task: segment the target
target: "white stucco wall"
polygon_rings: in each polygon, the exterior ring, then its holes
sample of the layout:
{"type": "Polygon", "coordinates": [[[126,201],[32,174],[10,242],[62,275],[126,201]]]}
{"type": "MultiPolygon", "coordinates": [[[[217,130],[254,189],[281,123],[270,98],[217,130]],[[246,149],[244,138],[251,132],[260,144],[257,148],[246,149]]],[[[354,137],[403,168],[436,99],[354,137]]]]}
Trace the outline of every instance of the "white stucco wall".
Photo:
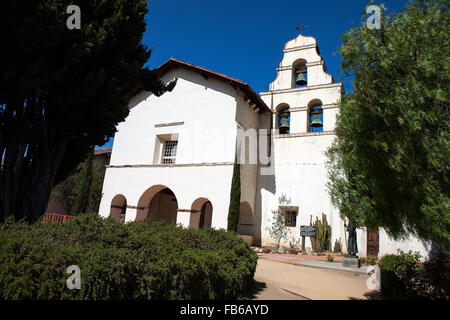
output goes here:
{"type": "Polygon", "coordinates": [[[182,69],[167,72],[163,77],[163,82],[178,78],[177,84],[174,90],[159,97],[144,92],[134,98],[130,104],[131,110],[126,120],[118,125],[111,157],[110,165],[122,165],[153,164],[156,136],[164,134],[178,134],[179,138],[177,154],[177,163],[182,164],[193,163],[234,162],[234,152],[236,128],[235,120],[236,104],[236,94],[234,88],[220,80],[206,79],[196,73],[182,69]],[[163,127],[155,127],[155,125],[168,124],[182,121],[182,124],[163,127]]]}
{"type": "MultiPolygon", "coordinates": [[[[209,199],[213,207],[212,222],[211,226],[218,228],[226,227],[229,201],[229,191],[231,187],[232,165],[218,165],[213,166],[174,167],[162,168],[108,168],[106,174],[104,183],[103,196],[100,208],[100,214],[103,216],[109,216],[111,199],[117,194],[122,194],[126,197],[128,205],[137,206],[139,199],[146,190],[155,185],[163,185],[169,187],[175,195],[177,200],[179,209],[190,209],[193,203],[197,198],[202,197],[209,199]]],[[[190,212],[178,212],[177,222],[189,225],[190,212]]],[[[126,221],[134,221],[136,217],[136,209],[132,208],[128,208],[126,214],[126,221]]]]}
{"type": "Polygon", "coordinates": [[[326,72],[326,67],[320,55],[316,40],[314,37],[300,36],[299,36],[287,42],[283,50],[284,56],[277,69],[277,78],[270,84],[269,89],[270,91],[288,89],[292,88],[294,83],[293,66],[299,59],[305,60],[308,73],[308,86],[313,86],[323,84],[331,84],[333,81],[332,76],[326,72]]]}
{"type": "MultiPolygon", "coordinates": [[[[291,201],[290,205],[298,207],[297,226],[289,228],[290,239],[295,238],[300,246],[300,225],[310,225],[310,218],[314,222],[317,216],[320,220],[323,212],[326,216],[332,230],[332,244],[342,236],[340,226],[342,222],[337,209],[332,205],[326,186],[328,180],[327,171],[325,166],[327,159],[325,153],[335,137],[334,132],[338,103],[341,97],[342,84],[333,82],[330,74],[326,73],[323,61],[318,52],[317,44],[314,38],[299,36],[285,44],[283,58],[277,71],[277,77],[270,85],[270,90],[261,93],[261,97],[274,112],[273,118],[274,130],[276,127],[277,113],[280,105],[288,105],[290,113],[290,133],[283,135],[274,135],[273,144],[275,176],[272,182],[269,176],[262,180],[260,193],[262,213],[262,244],[274,244],[267,229],[271,225],[272,217],[272,211],[279,207],[278,198],[284,193],[291,201]],[[323,109],[324,132],[316,133],[308,133],[308,109],[315,101],[320,101],[323,109]],[[305,60],[308,72],[308,86],[295,88],[293,84],[293,64],[300,59],[305,60]]],[[[306,247],[311,246],[309,238],[306,238],[306,247]]]]}
{"type": "MultiPolygon", "coordinates": [[[[126,222],[136,220],[137,207],[142,194],[149,188],[155,185],[163,185],[171,189],[177,200],[179,210],[190,210],[194,201],[201,197],[210,200],[213,209],[211,226],[217,228],[226,228],[235,150],[237,128],[240,124],[246,129],[259,127],[259,113],[251,110],[241,93],[226,82],[210,78],[206,78],[199,74],[179,67],[166,73],[161,79],[166,82],[179,78],[174,90],[159,97],[143,92],[130,101],[130,113],[126,120],[118,125],[118,130],[115,136],[110,165],[106,172],[103,189],[103,195],[100,207],[100,215],[107,217],[110,213],[111,200],[118,194],[124,195],[127,200],[126,222]],[[162,135],[178,135],[178,145],[175,165],[158,165],[160,157],[155,155],[158,143],[156,137],[162,135]]],[[[254,213],[257,176],[256,166],[244,165],[241,171],[242,200],[249,202],[254,213]]],[[[188,227],[190,218],[190,212],[178,212],[176,221],[188,227]]]]}
{"type": "Polygon", "coordinates": [[[286,135],[274,139],[273,144],[275,172],[275,192],[263,192],[263,211],[265,215],[262,226],[263,242],[268,244],[274,242],[265,228],[270,227],[272,219],[272,210],[276,210],[279,204],[278,199],[283,193],[292,200],[290,206],[298,206],[297,226],[289,230],[299,240],[300,225],[310,225],[310,215],[314,223],[316,216],[321,220],[322,213],[326,214],[328,223],[332,226],[332,243],[341,237],[339,230],[340,219],[338,211],[331,203],[326,186],[328,180],[327,171],[325,166],[326,158],[324,153],[335,137],[331,134],[318,134],[300,137],[290,137],[286,135]]]}

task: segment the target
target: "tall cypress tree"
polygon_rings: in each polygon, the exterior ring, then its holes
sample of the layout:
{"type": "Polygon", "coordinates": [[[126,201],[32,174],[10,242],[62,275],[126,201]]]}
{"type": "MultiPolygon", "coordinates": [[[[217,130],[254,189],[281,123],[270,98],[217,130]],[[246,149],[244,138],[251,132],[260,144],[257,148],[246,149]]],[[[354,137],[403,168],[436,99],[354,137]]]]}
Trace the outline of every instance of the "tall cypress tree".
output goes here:
{"type": "Polygon", "coordinates": [[[15,0],[11,1],[0,1],[0,49],[0,153],[4,159],[0,171],[0,221],[9,215],[34,221],[45,212],[52,187],[67,177],[95,145],[103,145],[115,132],[116,125],[125,119],[129,112],[128,105],[130,98],[140,90],[149,91],[158,96],[173,88],[175,81],[168,85],[161,82],[157,70],[150,70],[144,66],[150,56],[150,51],[141,41],[146,28],[147,0],[77,0],[76,4],[81,8],[81,29],[68,29],[65,24],[70,15],[65,11],[72,2],[68,0],[36,1],[15,0]]]}
{"type": "Polygon", "coordinates": [[[230,202],[228,216],[228,221],[227,230],[237,232],[238,222],[239,224],[240,206],[241,191],[240,172],[240,164],[237,163],[239,149],[236,154],[233,169],[232,183],[231,187],[230,198],[230,202]]]}

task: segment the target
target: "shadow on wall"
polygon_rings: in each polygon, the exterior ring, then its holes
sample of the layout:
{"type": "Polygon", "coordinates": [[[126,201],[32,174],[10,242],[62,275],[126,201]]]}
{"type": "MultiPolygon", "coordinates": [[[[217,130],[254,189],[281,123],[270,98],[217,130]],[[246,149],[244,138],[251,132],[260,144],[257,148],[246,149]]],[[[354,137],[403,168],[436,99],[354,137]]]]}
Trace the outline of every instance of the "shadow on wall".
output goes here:
{"type": "MultiPolygon", "coordinates": [[[[262,192],[268,192],[272,194],[276,194],[277,190],[276,191],[275,167],[275,157],[271,156],[275,154],[275,148],[273,135],[271,134],[269,141],[270,146],[269,146],[268,150],[270,150],[271,160],[270,164],[266,166],[258,166],[259,171],[255,207],[255,211],[260,214],[257,214],[254,219],[254,241],[253,245],[259,246],[261,245],[262,231],[262,214],[263,210],[262,203],[262,192]]],[[[275,120],[271,116],[271,128],[276,129],[276,124],[272,122],[275,120]]]]}
{"type": "Polygon", "coordinates": [[[248,202],[245,201],[240,203],[240,211],[239,222],[238,226],[237,233],[241,235],[248,235],[253,236],[254,234],[254,221],[252,208],[248,202]]]}
{"type": "Polygon", "coordinates": [[[127,202],[126,198],[122,194],[118,194],[113,198],[111,202],[110,215],[114,220],[119,221],[123,221],[124,219],[125,214],[127,206],[127,202]]]}

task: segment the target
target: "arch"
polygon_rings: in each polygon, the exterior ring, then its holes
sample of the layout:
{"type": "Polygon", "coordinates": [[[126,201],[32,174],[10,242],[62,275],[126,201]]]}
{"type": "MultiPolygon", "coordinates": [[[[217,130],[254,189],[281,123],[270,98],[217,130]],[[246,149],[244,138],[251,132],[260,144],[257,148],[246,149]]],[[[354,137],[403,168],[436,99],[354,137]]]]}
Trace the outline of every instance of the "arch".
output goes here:
{"type": "Polygon", "coordinates": [[[136,222],[147,219],[150,221],[157,221],[164,220],[171,223],[176,223],[177,219],[177,215],[178,203],[175,195],[171,189],[163,185],[155,185],[146,190],[139,199],[136,218],[136,222]]]}
{"type": "Polygon", "coordinates": [[[253,235],[254,231],[253,229],[254,225],[254,222],[253,211],[250,204],[246,201],[242,201],[240,205],[240,212],[238,228],[237,233],[241,235],[253,235]]]}
{"type": "Polygon", "coordinates": [[[281,123],[284,118],[287,119],[289,127],[284,129],[280,131],[280,134],[286,134],[290,133],[290,106],[286,103],[282,103],[277,106],[275,110],[276,112],[275,129],[280,129],[280,127],[281,123]]]}
{"type": "Polygon", "coordinates": [[[292,88],[300,87],[304,87],[307,86],[308,76],[307,77],[308,72],[306,64],[308,62],[304,59],[296,59],[292,65],[293,74],[292,79],[292,88]],[[297,84],[297,77],[300,73],[304,76],[305,82],[304,84],[297,84]]]}
{"type": "Polygon", "coordinates": [[[125,221],[125,216],[127,205],[127,201],[124,195],[120,194],[114,196],[111,202],[110,211],[110,217],[117,221],[125,221]]]}
{"type": "Polygon", "coordinates": [[[322,101],[319,99],[312,99],[308,104],[307,128],[308,133],[309,132],[323,132],[323,127],[324,121],[323,114],[322,101]],[[318,127],[311,126],[311,123],[316,116],[320,116],[319,117],[321,121],[322,125],[318,127]]]}
{"type": "Polygon", "coordinates": [[[200,229],[204,228],[211,227],[213,208],[211,201],[206,198],[201,197],[195,200],[192,205],[191,208],[190,222],[189,225],[191,228],[200,229]]]}

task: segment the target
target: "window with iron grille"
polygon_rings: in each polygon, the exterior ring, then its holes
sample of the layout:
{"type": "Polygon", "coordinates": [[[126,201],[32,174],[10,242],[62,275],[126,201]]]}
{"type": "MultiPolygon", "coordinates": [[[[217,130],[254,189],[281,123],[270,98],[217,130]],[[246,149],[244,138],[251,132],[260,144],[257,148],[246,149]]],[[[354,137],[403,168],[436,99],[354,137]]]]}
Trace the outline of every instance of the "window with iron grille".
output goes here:
{"type": "Polygon", "coordinates": [[[296,225],[297,211],[285,211],[285,226],[290,227],[296,227],[296,225]]]}
{"type": "Polygon", "coordinates": [[[174,164],[176,159],[176,154],[178,141],[176,140],[169,140],[164,142],[164,147],[162,161],[163,164],[174,164]]]}

